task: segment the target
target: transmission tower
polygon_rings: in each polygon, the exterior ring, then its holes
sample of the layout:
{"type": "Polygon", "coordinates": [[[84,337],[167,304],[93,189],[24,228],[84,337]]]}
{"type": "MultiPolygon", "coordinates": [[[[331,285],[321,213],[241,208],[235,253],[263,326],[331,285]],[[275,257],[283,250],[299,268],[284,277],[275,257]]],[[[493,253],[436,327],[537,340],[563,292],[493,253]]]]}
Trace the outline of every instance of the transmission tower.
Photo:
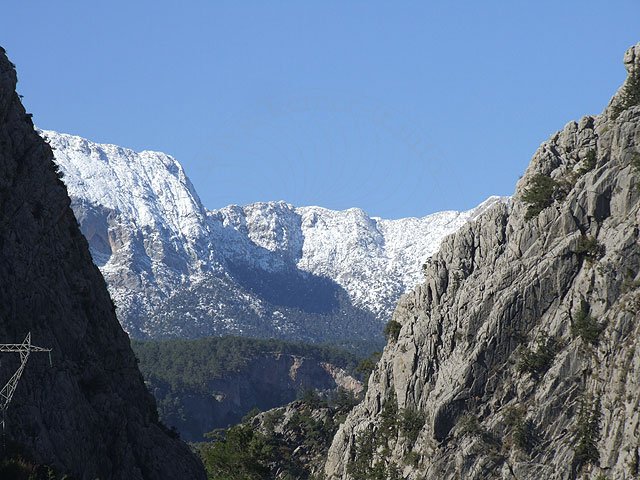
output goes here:
{"type": "Polygon", "coordinates": [[[51,365],[51,349],[35,346],[31,344],[31,333],[29,332],[26,336],[25,340],[20,344],[0,344],[0,352],[16,352],[20,354],[21,363],[17,370],[3,388],[0,392],[0,410],[2,414],[2,430],[4,435],[6,411],[10,403],[31,352],[49,352],[49,360],[51,365]]]}

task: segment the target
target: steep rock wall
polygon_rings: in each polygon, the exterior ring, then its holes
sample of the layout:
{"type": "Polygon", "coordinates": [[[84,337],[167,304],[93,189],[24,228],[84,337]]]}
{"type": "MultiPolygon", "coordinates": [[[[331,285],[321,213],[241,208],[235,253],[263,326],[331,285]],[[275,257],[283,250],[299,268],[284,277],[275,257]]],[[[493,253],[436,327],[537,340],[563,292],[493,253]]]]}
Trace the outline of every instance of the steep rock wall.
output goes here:
{"type": "Polygon", "coordinates": [[[511,205],[499,204],[443,242],[440,251],[425,264],[425,282],[401,299],[392,319],[402,325],[397,339],[388,344],[370,380],[366,398],[350,415],[334,438],[325,469],[328,478],[507,479],[638,478],[640,470],[640,241],[640,108],[628,102],[629,87],[640,76],[640,43],[624,55],[629,78],[602,115],[570,123],[539,148],[517,188],[511,205]],[[531,199],[539,193],[537,205],[543,209],[536,216],[531,199]]]}
{"type": "MultiPolygon", "coordinates": [[[[34,344],[53,348],[51,368],[43,354],[33,354],[16,391],[7,416],[7,441],[18,445],[34,461],[50,465],[79,479],[204,479],[203,468],[184,443],[170,437],[158,422],[155,405],[144,385],[126,335],[118,323],[103,278],[92,262],[86,241],[81,234],[71,209],[66,189],[57,176],[51,150],[36,132],[15,91],[16,74],[4,51],[0,48],[0,299],[0,343],[22,342],[27,332],[31,332],[34,344]]],[[[16,366],[10,354],[4,354],[0,378],[8,379],[16,366]]]]}

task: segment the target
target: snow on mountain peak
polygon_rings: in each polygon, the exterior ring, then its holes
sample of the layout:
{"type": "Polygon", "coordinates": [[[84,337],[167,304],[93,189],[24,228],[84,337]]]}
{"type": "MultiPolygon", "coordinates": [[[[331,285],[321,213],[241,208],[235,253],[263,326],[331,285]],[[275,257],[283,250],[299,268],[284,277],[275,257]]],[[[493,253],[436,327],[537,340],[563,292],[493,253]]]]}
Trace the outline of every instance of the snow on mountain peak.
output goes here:
{"type": "Polygon", "coordinates": [[[205,213],[196,191],[179,163],[172,157],[161,152],[147,151],[138,152],[115,145],[93,143],[81,137],[49,131],[40,132],[54,150],[55,156],[68,189],[73,196],[116,212],[135,222],[138,227],[167,228],[175,235],[186,238],[192,238],[202,235],[205,213]]]}
{"type": "Polygon", "coordinates": [[[389,317],[399,296],[422,280],[421,266],[437,250],[443,238],[503,198],[491,197],[476,208],[465,212],[445,211],[423,217],[388,220],[370,216],[360,208],[337,211],[316,206],[296,207],[283,201],[259,202],[243,206],[233,205],[207,212],[180,164],[170,155],[149,151],[137,152],[114,145],[97,144],[77,136],[41,131],[51,146],[72,200],[73,209],[118,307],[119,317],[125,328],[134,336],[184,335],[195,336],[229,333],[322,340],[347,335],[375,337],[389,317]]]}

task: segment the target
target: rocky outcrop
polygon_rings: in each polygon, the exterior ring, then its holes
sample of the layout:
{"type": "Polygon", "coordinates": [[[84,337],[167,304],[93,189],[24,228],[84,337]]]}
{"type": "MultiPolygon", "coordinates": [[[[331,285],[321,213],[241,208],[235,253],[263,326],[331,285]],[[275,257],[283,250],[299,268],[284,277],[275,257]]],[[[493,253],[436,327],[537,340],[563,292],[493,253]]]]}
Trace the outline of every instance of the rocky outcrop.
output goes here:
{"type": "MultiPolygon", "coordinates": [[[[0,299],[0,343],[21,342],[29,331],[35,344],[52,348],[52,367],[43,354],[32,354],[7,413],[7,441],[18,445],[24,455],[36,462],[50,465],[79,479],[203,479],[204,469],[185,444],[169,436],[158,420],[154,402],[144,385],[126,334],[119,325],[102,276],[92,262],[87,243],[75,220],[65,186],[59,179],[51,150],[36,132],[15,91],[16,75],[14,68],[0,48],[0,299]]],[[[0,375],[7,380],[14,371],[11,354],[3,354],[0,375]]]]}
{"type": "MultiPolygon", "coordinates": [[[[325,470],[327,478],[488,479],[499,478],[520,480],[589,478],[634,479],[640,475],[640,148],[640,106],[634,103],[629,79],[601,115],[569,123],[537,150],[509,205],[499,204],[443,242],[440,251],[424,265],[425,282],[401,299],[392,318],[401,327],[397,339],[391,339],[371,377],[365,400],[353,410],[333,440],[325,470]]],[[[640,68],[640,43],[624,56],[630,79],[640,68]]]]}
{"type": "Polygon", "coordinates": [[[331,441],[341,421],[353,405],[356,398],[343,391],[324,397],[312,393],[301,400],[293,402],[283,407],[260,413],[225,431],[222,436],[218,431],[214,441],[210,443],[201,443],[198,447],[208,471],[212,473],[212,478],[221,479],[236,478],[240,479],[301,480],[316,480],[322,477],[322,468],[331,441]]]}
{"type": "Polygon", "coordinates": [[[321,400],[317,403],[301,401],[295,401],[283,407],[258,414],[249,421],[252,430],[263,435],[282,453],[270,462],[266,462],[270,472],[267,478],[278,480],[285,480],[293,478],[303,480],[320,478],[322,474],[322,469],[331,440],[337,429],[340,422],[352,406],[348,400],[343,404],[328,404],[321,400]]]}

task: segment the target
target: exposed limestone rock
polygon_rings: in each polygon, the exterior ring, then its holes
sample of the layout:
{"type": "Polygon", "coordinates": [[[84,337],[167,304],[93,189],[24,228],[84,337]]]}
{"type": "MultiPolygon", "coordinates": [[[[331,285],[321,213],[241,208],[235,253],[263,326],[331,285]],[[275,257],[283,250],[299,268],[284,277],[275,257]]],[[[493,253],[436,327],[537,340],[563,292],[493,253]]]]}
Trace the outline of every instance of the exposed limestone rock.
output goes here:
{"type": "MultiPolygon", "coordinates": [[[[86,240],[81,234],[71,209],[65,186],[57,177],[51,150],[36,132],[15,91],[16,79],[14,68],[0,47],[0,299],[0,343],[21,342],[30,330],[34,344],[53,348],[51,368],[45,355],[35,355],[30,359],[8,411],[7,441],[18,444],[26,456],[36,462],[50,465],[79,479],[204,479],[204,469],[185,444],[169,436],[159,423],[153,399],[145,388],[126,335],[118,323],[102,276],[92,262],[86,240]]],[[[8,379],[15,369],[11,356],[3,353],[0,378],[8,379]]]]}
{"type": "MultiPolygon", "coordinates": [[[[434,479],[516,479],[520,480],[590,478],[635,479],[640,475],[640,180],[640,106],[628,106],[616,115],[611,114],[620,101],[619,91],[602,115],[570,123],[537,150],[509,205],[499,204],[443,242],[440,252],[426,262],[424,283],[402,298],[392,318],[403,326],[397,340],[389,343],[371,377],[365,399],[351,413],[334,438],[324,471],[329,479],[358,479],[376,472],[381,478],[434,479]],[[531,206],[524,200],[540,175],[552,178],[550,193],[540,213],[524,220],[531,206]],[[407,427],[408,411],[421,420],[407,427]],[[396,417],[384,413],[398,409],[396,417]]],[[[640,43],[625,54],[625,64],[629,73],[640,67],[640,43]]]]}

